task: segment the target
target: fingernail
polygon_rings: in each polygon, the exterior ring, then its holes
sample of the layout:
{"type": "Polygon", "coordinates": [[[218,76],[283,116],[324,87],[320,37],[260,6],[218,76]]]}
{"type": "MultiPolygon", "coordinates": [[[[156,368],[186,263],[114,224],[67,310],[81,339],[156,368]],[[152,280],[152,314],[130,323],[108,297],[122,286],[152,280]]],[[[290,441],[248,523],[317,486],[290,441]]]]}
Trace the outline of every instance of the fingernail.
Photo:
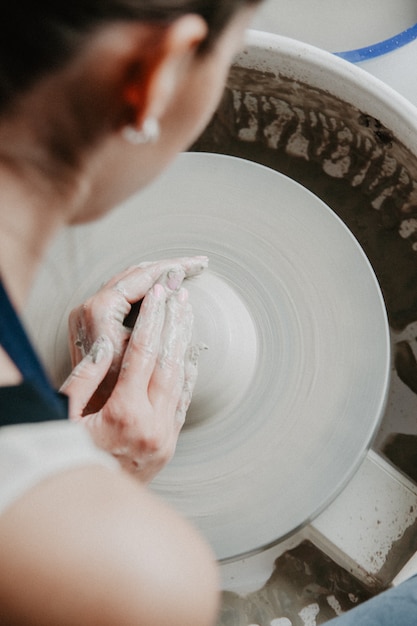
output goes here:
{"type": "Polygon", "coordinates": [[[157,283],[153,286],[153,294],[157,299],[161,299],[163,298],[165,294],[165,290],[163,286],[161,284],[157,283]]]}
{"type": "Polygon", "coordinates": [[[193,257],[191,265],[189,267],[187,272],[188,276],[193,276],[200,273],[201,272],[208,267],[209,260],[207,256],[200,255],[202,256],[199,256],[193,257]]]}
{"type": "Polygon", "coordinates": [[[185,273],[182,267],[177,267],[173,268],[167,272],[167,284],[166,282],[168,288],[173,291],[177,291],[180,287],[185,277],[185,273]]]}
{"type": "Polygon", "coordinates": [[[177,292],[177,298],[180,303],[184,303],[187,302],[188,298],[188,290],[183,287],[177,292]]]}

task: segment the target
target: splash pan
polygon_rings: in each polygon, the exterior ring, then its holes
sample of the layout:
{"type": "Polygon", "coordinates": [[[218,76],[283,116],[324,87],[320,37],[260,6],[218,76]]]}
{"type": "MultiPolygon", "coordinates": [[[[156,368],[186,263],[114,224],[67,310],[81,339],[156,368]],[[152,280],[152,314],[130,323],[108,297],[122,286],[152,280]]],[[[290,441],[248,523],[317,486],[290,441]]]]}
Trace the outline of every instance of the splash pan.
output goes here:
{"type": "Polygon", "coordinates": [[[32,330],[57,383],[66,376],[69,366],[65,353],[67,312],[118,270],[132,263],[178,255],[205,254],[210,258],[209,270],[188,284],[196,318],[195,340],[208,346],[201,355],[199,380],[175,457],[150,487],[193,521],[209,539],[220,560],[230,560],[266,548],[307,524],[333,500],[356,471],[370,444],[384,410],[390,367],[390,344],[385,307],[375,275],[359,244],[336,214],[308,190],[280,173],[243,159],[204,153],[183,154],[158,182],[94,226],[77,227],[66,232],[56,242],[38,278],[27,313],[32,330]],[[39,304],[47,293],[56,295],[48,315],[39,304]],[[56,336],[49,333],[53,323],[58,329],[56,336]]]}

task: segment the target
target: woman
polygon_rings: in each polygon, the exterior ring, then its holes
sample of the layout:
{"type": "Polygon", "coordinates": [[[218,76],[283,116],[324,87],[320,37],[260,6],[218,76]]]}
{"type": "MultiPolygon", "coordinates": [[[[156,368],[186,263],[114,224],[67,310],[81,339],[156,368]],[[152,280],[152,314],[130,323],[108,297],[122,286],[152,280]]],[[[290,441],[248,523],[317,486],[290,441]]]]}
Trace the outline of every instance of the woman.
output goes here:
{"type": "Polygon", "coordinates": [[[192,316],[182,279],[205,268],[205,258],[177,259],[131,268],[115,278],[71,317],[71,346],[75,367],[59,396],[52,390],[16,317],[24,308],[33,275],[49,241],[61,226],[95,220],[154,178],[198,136],[210,118],[222,92],[227,71],[253,13],[254,0],[81,0],[74,2],[40,0],[36,2],[10,3],[2,9],[0,60],[0,440],[0,624],[99,625],[205,626],[214,623],[218,602],[218,580],[213,554],[191,525],[149,493],[143,486],[172,455],[196,373],[188,354],[192,316]],[[133,303],[143,299],[140,315],[131,334],[122,324],[133,303]]]}

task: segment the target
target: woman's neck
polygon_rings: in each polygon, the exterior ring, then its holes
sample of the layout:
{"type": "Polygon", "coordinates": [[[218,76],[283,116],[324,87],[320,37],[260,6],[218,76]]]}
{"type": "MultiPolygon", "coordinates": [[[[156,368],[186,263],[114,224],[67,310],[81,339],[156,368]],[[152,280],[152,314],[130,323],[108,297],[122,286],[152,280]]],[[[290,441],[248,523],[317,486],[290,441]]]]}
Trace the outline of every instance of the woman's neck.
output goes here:
{"type": "Polygon", "coordinates": [[[21,310],[24,305],[35,273],[47,246],[57,230],[64,224],[63,216],[64,212],[54,205],[58,200],[51,194],[42,194],[37,190],[21,181],[17,175],[5,169],[0,169],[0,273],[13,303],[17,310],[21,310]]]}

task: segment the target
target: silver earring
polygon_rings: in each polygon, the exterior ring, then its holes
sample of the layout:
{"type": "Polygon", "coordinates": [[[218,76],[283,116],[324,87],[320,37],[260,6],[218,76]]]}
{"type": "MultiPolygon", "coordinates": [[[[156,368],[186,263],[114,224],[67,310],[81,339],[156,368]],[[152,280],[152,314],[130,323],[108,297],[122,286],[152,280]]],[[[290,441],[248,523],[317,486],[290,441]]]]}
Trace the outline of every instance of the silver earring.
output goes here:
{"type": "Polygon", "coordinates": [[[125,126],[122,131],[123,136],[125,140],[134,145],[154,143],[158,140],[160,133],[160,128],[157,118],[150,117],[145,119],[140,130],[131,125],[125,126]]]}

